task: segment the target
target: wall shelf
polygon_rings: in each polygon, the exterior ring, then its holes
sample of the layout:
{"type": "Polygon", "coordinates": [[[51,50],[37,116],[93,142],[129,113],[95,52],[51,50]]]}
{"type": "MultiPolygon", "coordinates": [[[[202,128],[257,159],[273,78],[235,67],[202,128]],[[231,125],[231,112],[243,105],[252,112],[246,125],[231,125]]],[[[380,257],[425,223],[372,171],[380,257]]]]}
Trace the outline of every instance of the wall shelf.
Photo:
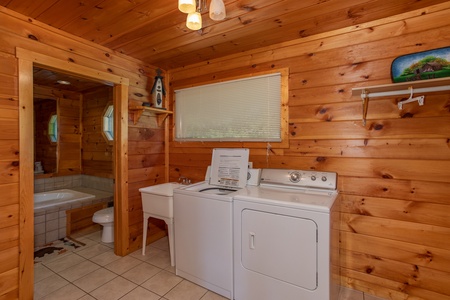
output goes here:
{"type": "Polygon", "coordinates": [[[422,93],[444,91],[450,91],[450,77],[446,78],[442,78],[407,82],[364,87],[352,88],[352,96],[360,95],[363,103],[363,109],[362,107],[363,117],[362,115],[363,125],[366,125],[366,120],[367,110],[369,98],[392,96],[405,95],[409,95],[413,93],[422,93]]]}
{"type": "Polygon", "coordinates": [[[132,114],[133,122],[135,125],[139,119],[144,111],[148,111],[153,113],[157,115],[158,119],[158,125],[161,126],[165,120],[169,115],[173,114],[173,112],[168,110],[150,107],[144,106],[129,106],[129,112],[132,114]]]}

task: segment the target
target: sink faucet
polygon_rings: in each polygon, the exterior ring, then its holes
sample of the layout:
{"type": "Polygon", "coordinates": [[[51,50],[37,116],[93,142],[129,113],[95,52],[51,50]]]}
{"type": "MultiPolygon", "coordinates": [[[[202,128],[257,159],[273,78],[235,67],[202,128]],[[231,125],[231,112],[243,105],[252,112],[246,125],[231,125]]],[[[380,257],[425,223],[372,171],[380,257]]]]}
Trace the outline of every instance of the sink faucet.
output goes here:
{"type": "Polygon", "coordinates": [[[184,185],[188,185],[192,182],[191,181],[189,178],[183,176],[180,176],[178,180],[178,182],[184,185]]]}

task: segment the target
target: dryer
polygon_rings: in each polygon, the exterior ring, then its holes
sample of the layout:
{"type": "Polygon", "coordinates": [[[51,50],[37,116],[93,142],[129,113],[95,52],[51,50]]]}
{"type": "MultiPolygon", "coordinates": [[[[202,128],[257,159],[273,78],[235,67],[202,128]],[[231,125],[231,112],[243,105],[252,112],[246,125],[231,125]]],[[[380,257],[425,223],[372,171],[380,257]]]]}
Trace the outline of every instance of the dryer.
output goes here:
{"type": "Polygon", "coordinates": [[[236,300],[271,300],[275,299],[292,300],[337,300],[339,293],[339,240],[338,219],[339,215],[336,173],[277,169],[262,169],[260,187],[249,187],[234,194],[233,216],[234,220],[234,296],[236,300]]]}

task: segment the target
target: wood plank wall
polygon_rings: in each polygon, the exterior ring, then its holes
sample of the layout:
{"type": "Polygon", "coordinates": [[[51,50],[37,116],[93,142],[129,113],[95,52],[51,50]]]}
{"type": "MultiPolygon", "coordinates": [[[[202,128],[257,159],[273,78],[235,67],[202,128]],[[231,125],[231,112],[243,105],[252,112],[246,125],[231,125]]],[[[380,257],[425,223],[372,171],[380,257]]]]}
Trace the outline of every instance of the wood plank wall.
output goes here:
{"type": "Polygon", "coordinates": [[[58,175],[62,176],[67,175],[75,175],[81,173],[81,155],[79,150],[81,149],[81,138],[82,134],[80,126],[81,122],[81,105],[82,95],[75,93],[70,94],[78,94],[77,97],[58,97],[58,123],[59,133],[58,152],[59,156],[58,169],[58,175]]]}
{"type": "MultiPolygon", "coordinates": [[[[55,165],[53,175],[64,176],[81,174],[81,157],[80,153],[81,145],[81,131],[80,127],[81,121],[81,100],[83,95],[81,93],[60,89],[55,89],[50,87],[34,85],[33,92],[35,98],[48,98],[55,99],[57,107],[58,119],[58,150],[54,143],[55,152],[55,164],[57,164],[57,173],[55,165]]],[[[43,127],[49,122],[44,120],[43,127]]]]}
{"type": "Polygon", "coordinates": [[[113,143],[107,141],[103,133],[103,116],[107,107],[113,103],[112,87],[106,86],[89,91],[83,92],[82,128],[83,132],[82,139],[82,173],[88,175],[109,178],[114,178],[113,169],[113,143]]]}
{"type": "Polygon", "coordinates": [[[215,80],[221,80],[233,76],[286,67],[290,68],[289,93],[289,114],[290,132],[289,147],[285,149],[258,147],[248,143],[170,143],[170,180],[176,180],[181,174],[196,181],[202,180],[214,147],[250,147],[250,159],[256,168],[285,168],[336,171],[339,175],[339,189],[342,194],[340,232],[340,253],[342,285],[387,299],[450,299],[450,146],[450,92],[427,94],[424,107],[415,103],[405,105],[402,111],[396,105],[403,97],[384,97],[370,100],[367,125],[362,124],[361,98],[351,96],[351,88],[356,87],[390,83],[390,66],[393,59],[401,55],[442,47],[450,47],[450,1],[442,4],[387,19],[256,50],[168,71],[172,91],[177,88],[215,80]]]}
{"type": "MultiPolygon", "coordinates": [[[[158,126],[157,117],[153,114],[145,110],[135,125],[130,121],[128,137],[129,145],[129,193],[130,233],[130,249],[137,250],[142,244],[143,221],[142,214],[142,203],[139,188],[149,186],[166,182],[165,173],[165,140],[164,127],[158,126]]],[[[147,244],[165,235],[166,234],[164,221],[154,219],[150,217],[147,239],[147,244]]],[[[133,103],[139,103],[135,96],[133,103]]]]}
{"type": "MultiPolygon", "coordinates": [[[[111,73],[130,80],[129,93],[129,98],[137,99],[140,103],[148,100],[157,67],[148,65],[76,37],[72,36],[0,6],[0,83],[0,149],[0,295],[0,299],[18,299],[20,289],[32,289],[31,286],[19,287],[19,167],[19,124],[18,101],[18,73],[17,60],[15,56],[16,46],[37,52],[75,64],[86,66],[105,73],[111,73]]],[[[147,162],[145,168],[138,165],[130,168],[131,175],[136,169],[143,168],[149,177],[156,178],[164,177],[164,172],[160,166],[164,164],[164,158],[158,154],[160,150],[147,150],[145,146],[140,146],[138,137],[133,139],[133,145],[134,153],[130,153],[130,157],[140,151],[141,158],[147,162]],[[153,169],[152,164],[158,166],[153,169]]],[[[139,175],[119,184],[129,184],[131,196],[135,196],[137,188],[154,181],[145,182],[139,175]]],[[[139,231],[130,230],[131,234],[129,244],[137,240],[139,235],[142,236],[142,227],[139,231]]],[[[130,223],[140,216],[137,205],[129,215],[130,223]]],[[[143,124],[142,132],[151,132],[143,124]]],[[[25,152],[30,149],[20,149],[25,152]]],[[[130,128],[130,133],[135,131],[130,128]]]]}

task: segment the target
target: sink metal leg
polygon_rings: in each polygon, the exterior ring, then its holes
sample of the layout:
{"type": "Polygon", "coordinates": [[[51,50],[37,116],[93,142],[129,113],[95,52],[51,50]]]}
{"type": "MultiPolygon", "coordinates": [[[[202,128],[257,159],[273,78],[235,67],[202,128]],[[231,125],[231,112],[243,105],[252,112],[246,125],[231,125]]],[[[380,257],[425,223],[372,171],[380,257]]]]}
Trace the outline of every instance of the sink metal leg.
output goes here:
{"type": "Polygon", "coordinates": [[[168,229],[169,250],[170,252],[171,266],[175,266],[175,262],[174,241],[174,228],[173,219],[171,218],[161,218],[160,216],[156,216],[151,214],[144,213],[143,215],[144,217],[143,232],[142,253],[145,257],[146,244],[147,236],[148,225],[148,221],[149,217],[153,217],[163,219],[167,225],[168,229]]]}
{"type": "Polygon", "coordinates": [[[150,216],[145,213],[143,215],[144,219],[143,230],[143,234],[142,251],[142,255],[146,256],[145,255],[146,246],[147,234],[148,224],[148,220],[150,216]]]}
{"type": "Polygon", "coordinates": [[[168,227],[168,231],[169,237],[168,236],[169,242],[169,246],[171,261],[171,266],[175,266],[174,247],[174,234],[173,225],[173,221],[172,219],[168,222],[167,220],[166,223],[168,227]]]}

